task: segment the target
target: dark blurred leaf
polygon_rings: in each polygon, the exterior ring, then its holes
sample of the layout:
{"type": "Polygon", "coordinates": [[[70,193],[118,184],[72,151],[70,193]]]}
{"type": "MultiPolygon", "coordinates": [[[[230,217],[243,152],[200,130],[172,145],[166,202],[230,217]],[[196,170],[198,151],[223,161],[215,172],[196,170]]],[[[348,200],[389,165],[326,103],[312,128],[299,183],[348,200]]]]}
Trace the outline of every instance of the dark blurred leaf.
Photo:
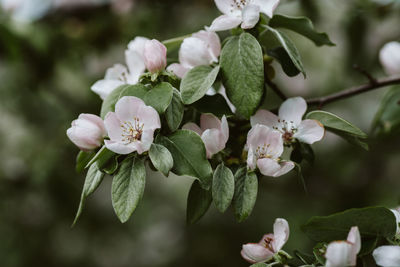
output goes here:
{"type": "Polygon", "coordinates": [[[376,134],[380,135],[384,135],[395,134],[400,132],[400,86],[396,86],[389,89],[384,96],[382,100],[378,111],[375,117],[372,129],[376,134]]]}
{"type": "Polygon", "coordinates": [[[198,111],[202,113],[211,113],[217,116],[217,117],[221,117],[224,115],[232,115],[232,112],[224,97],[223,96],[219,94],[214,94],[216,95],[210,96],[206,95],[198,101],[194,102],[192,106],[198,111]]]}
{"type": "Polygon", "coordinates": [[[115,153],[107,149],[106,146],[103,146],[89,162],[86,166],[85,168],[87,168],[96,162],[97,165],[99,169],[102,169],[109,161],[115,154],[115,153]]]}
{"type": "Polygon", "coordinates": [[[271,49],[267,51],[267,54],[272,57],[273,57],[278,60],[279,64],[280,63],[283,70],[289,77],[293,77],[299,74],[301,72],[300,71],[292,61],[289,55],[283,47],[276,47],[278,48],[271,49]]]}
{"type": "Polygon", "coordinates": [[[308,265],[308,264],[312,264],[315,260],[315,258],[311,255],[301,252],[297,250],[295,250],[294,253],[295,257],[299,259],[302,263],[308,265]]]}
{"type": "Polygon", "coordinates": [[[341,137],[351,144],[358,146],[367,151],[369,150],[369,146],[367,142],[365,141],[368,139],[361,138],[357,136],[346,133],[341,132],[343,131],[339,131],[332,129],[329,130],[329,131],[341,137]]]}
{"type": "Polygon", "coordinates": [[[162,146],[163,145],[155,144],[153,143],[150,148],[149,152],[149,156],[152,163],[156,169],[162,173],[167,177],[169,173],[173,166],[173,159],[171,154],[166,147],[162,146]]]}
{"type": "Polygon", "coordinates": [[[307,187],[305,181],[302,171],[301,165],[297,163],[295,163],[295,166],[296,172],[301,183],[306,194],[308,193],[307,187]]]}
{"type": "Polygon", "coordinates": [[[300,142],[298,142],[294,144],[294,148],[291,154],[291,160],[295,162],[300,163],[304,160],[305,160],[311,164],[313,164],[315,159],[314,151],[313,150],[311,146],[311,145],[300,142]]]}
{"type": "Polygon", "coordinates": [[[76,170],[78,173],[82,172],[85,168],[86,166],[95,155],[95,152],[91,151],[90,152],[80,151],[77,156],[76,161],[76,170]]]}
{"type": "Polygon", "coordinates": [[[326,248],[327,244],[324,242],[320,242],[322,243],[318,243],[313,249],[313,253],[318,263],[323,265],[324,267],[325,265],[325,260],[326,262],[325,256],[324,256],[326,252],[326,248]]]}
{"type": "Polygon", "coordinates": [[[212,196],[215,204],[218,210],[222,213],[224,213],[231,203],[234,194],[235,180],[232,171],[222,163],[215,169],[213,177],[212,192],[212,196]]]}
{"type": "Polygon", "coordinates": [[[122,162],[118,172],[114,175],[112,183],[112,204],[115,212],[118,217],[122,223],[126,223],[136,208],[143,195],[145,186],[146,174],[145,166],[143,160],[137,157],[133,158],[129,157],[122,162]]]}
{"type": "Polygon", "coordinates": [[[118,159],[121,155],[115,155],[102,167],[102,171],[110,175],[112,175],[118,168],[119,164],[118,159]]]}
{"type": "Polygon", "coordinates": [[[151,106],[157,110],[157,112],[161,114],[165,112],[167,108],[170,104],[173,96],[173,89],[172,85],[166,82],[162,82],[160,83],[150,90],[144,95],[143,100],[146,104],[147,105],[151,106]]]}
{"type": "Polygon", "coordinates": [[[194,224],[206,213],[210,206],[212,201],[212,195],[210,190],[203,189],[198,180],[195,180],[192,185],[189,192],[187,202],[187,224],[194,224]]]}
{"type": "Polygon", "coordinates": [[[176,131],[179,127],[182,121],[184,113],[184,105],[182,102],[180,94],[178,90],[174,88],[173,92],[173,96],[169,106],[168,107],[165,113],[165,116],[168,126],[172,132],[176,131]]]}
{"type": "Polygon", "coordinates": [[[240,222],[244,221],[251,213],[255,204],[257,196],[258,190],[258,184],[257,175],[253,172],[247,172],[247,168],[245,167],[238,170],[235,174],[235,191],[233,201],[233,205],[236,219],[240,222]]]}

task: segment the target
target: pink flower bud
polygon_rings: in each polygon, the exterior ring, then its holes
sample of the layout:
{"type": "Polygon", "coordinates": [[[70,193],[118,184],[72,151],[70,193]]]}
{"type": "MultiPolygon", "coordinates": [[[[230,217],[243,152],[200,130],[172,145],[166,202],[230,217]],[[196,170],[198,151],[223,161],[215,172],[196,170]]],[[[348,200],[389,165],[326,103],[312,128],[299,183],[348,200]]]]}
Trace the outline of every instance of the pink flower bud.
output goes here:
{"type": "Polygon", "coordinates": [[[82,150],[87,151],[92,150],[100,146],[106,133],[104,124],[101,118],[95,115],[91,114],[80,114],[78,118],[72,122],[71,127],[67,131],[67,135],[72,142],[76,145],[82,150]]]}
{"type": "Polygon", "coordinates": [[[162,43],[157,40],[153,39],[154,40],[150,40],[146,41],[144,48],[144,58],[146,67],[151,73],[155,73],[162,70],[166,67],[167,63],[166,55],[167,53],[167,49],[162,43]]]}

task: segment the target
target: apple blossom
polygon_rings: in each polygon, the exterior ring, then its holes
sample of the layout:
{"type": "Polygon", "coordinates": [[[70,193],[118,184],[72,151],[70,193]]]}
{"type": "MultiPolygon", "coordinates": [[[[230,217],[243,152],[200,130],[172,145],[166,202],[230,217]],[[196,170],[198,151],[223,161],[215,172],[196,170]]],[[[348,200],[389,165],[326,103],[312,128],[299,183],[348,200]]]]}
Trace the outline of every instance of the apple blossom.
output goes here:
{"type": "Polygon", "coordinates": [[[94,149],[100,146],[103,140],[106,135],[105,127],[102,119],[96,115],[90,114],[80,114],[78,118],[71,123],[71,127],[67,131],[67,135],[72,142],[79,147],[82,151],[89,151],[94,149]]]}
{"type": "Polygon", "coordinates": [[[252,28],[256,25],[259,20],[260,12],[265,13],[267,16],[272,17],[274,11],[279,4],[280,0],[214,0],[217,7],[223,14],[214,20],[208,30],[215,31],[219,31],[228,30],[236,27],[240,25],[244,29],[248,29],[252,28]]]}
{"type": "Polygon", "coordinates": [[[253,170],[257,167],[263,175],[268,176],[277,177],[287,173],[295,167],[294,163],[290,161],[284,161],[280,159],[284,149],[282,135],[280,132],[261,124],[257,124],[248,132],[246,148],[248,149],[247,165],[249,169],[253,170]]]}
{"type": "Polygon", "coordinates": [[[225,116],[220,120],[212,114],[202,114],[200,118],[200,127],[194,123],[187,123],[181,128],[191,130],[197,133],[201,136],[207,152],[207,157],[210,158],[215,154],[219,152],[224,149],[227,142],[229,138],[229,129],[227,120],[225,116]]]}
{"type": "Polygon", "coordinates": [[[147,69],[152,73],[156,73],[162,70],[166,67],[167,63],[167,49],[162,43],[157,40],[153,39],[154,40],[149,40],[144,43],[144,49],[143,53],[144,57],[144,61],[147,69]]]}
{"type": "Polygon", "coordinates": [[[381,246],[375,249],[372,254],[374,258],[377,265],[385,267],[396,267],[400,266],[400,246],[388,245],[386,246],[381,246]]]}
{"type": "Polygon", "coordinates": [[[181,78],[191,69],[197,66],[204,65],[209,65],[213,63],[217,63],[221,50],[221,45],[219,37],[215,32],[206,31],[202,30],[194,34],[190,37],[184,39],[181,45],[179,52],[179,63],[175,63],[170,65],[167,69],[172,72],[176,75],[181,78]]]}
{"type": "Polygon", "coordinates": [[[254,264],[255,263],[265,262],[269,260],[277,253],[278,253],[287,241],[289,236],[289,226],[286,220],[281,218],[277,218],[273,226],[273,234],[265,234],[259,243],[249,243],[242,246],[241,254],[244,259],[250,263],[254,264]]]}
{"type": "Polygon", "coordinates": [[[361,248],[361,239],[358,227],[355,226],[351,228],[346,241],[335,241],[328,244],[327,249],[325,254],[326,262],[326,267],[334,267],[355,266],[356,264],[357,255],[361,248]]]}
{"type": "Polygon", "coordinates": [[[144,52],[144,44],[148,39],[144,37],[137,37],[128,44],[128,48],[125,52],[125,57],[127,68],[121,64],[117,64],[107,70],[104,79],[97,81],[93,86],[92,84],[91,90],[97,94],[104,100],[113,90],[122,85],[127,84],[136,84],[139,80],[140,76],[144,73],[146,67],[145,66],[143,54],[144,52]]]}
{"type": "Polygon", "coordinates": [[[128,154],[136,151],[140,154],[149,150],[154,138],[154,131],[161,127],[160,119],[156,110],[152,107],[148,106],[139,98],[131,96],[124,96],[116,103],[115,112],[110,112],[106,115],[104,123],[110,140],[105,140],[105,144],[108,149],[118,154],[128,154]]]}
{"type": "Polygon", "coordinates": [[[380,61],[385,70],[388,75],[400,75],[400,42],[396,42],[394,41],[388,43],[384,45],[380,51],[379,56],[380,61]]]}
{"type": "Polygon", "coordinates": [[[285,143],[286,144],[290,144],[296,139],[307,144],[311,144],[322,139],[325,132],[323,125],[319,122],[315,120],[302,120],[302,118],[307,109],[307,102],[301,97],[293,97],[295,98],[290,98],[283,102],[279,109],[279,117],[267,110],[259,109],[255,115],[250,118],[251,125],[261,124],[272,128],[282,133],[282,137],[285,143]]]}

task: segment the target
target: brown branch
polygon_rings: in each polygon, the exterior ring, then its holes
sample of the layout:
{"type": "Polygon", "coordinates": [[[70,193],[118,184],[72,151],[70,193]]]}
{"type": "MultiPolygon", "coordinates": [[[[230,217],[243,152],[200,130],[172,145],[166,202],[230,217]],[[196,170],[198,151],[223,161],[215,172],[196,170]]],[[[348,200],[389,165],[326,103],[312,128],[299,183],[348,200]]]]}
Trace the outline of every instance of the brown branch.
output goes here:
{"type": "Polygon", "coordinates": [[[367,84],[355,87],[345,90],[329,95],[321,97],[313,98],[307,100],[307,105],[316,105],[320,108],[325,105],[336,101],[357,95],[366,92],[381,88],[389,85],[400,84],[400,77],[391,77],[382,79],[371,81],[367,84]]]}
{"type": "Polygon", "coordinates": [[[287,98],[287,97],[280,89],[275,83],[268,79],[265,79],[265,82],[282,100],[286,100],[287,98]]]}
{"type": "Polygon", "coordinates": [[[369,80],[370,84],[376,84],[377,82],[377,80],[368,72],[367,71],[356,64],[355,65],[354,63],[353,68],[358,71],[363,75],[369,80]]]}

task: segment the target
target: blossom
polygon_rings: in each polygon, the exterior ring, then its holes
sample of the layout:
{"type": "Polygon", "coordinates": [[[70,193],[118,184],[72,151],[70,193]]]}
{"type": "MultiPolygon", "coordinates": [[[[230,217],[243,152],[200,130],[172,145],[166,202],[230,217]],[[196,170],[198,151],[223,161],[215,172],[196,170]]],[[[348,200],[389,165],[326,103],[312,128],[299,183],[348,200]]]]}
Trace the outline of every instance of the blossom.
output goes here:
{"type": "Polygon", "coordinates": [[[144,47],[144,52],[143,52],[145,64],[147,69],[152,73],[156,73],[162,70],[166,67],[167,63],[167,49],[162,43],[157,40],[153,39],[154,40],[149,40],[145,42],[144,47]]]}
{"type": "Polygon", "coordinates": [[[145,42],[149,40],[144,37],[137,37],[128,44],[128,48],[125,52],[125,58],[127,67],[121,64],[116,64],[112,67],[107,70],[104,79],[97,81],[93,86],[92,84],[91,90],[97,94],[104,100],[113,90],[122,85],[127,84],[136,84],[139,80],[140,77],[144,72],[146,68],[145,66],[143,54],[144,54],[144,48],[145,42]]]}
{"type": "Polygon", "coordinates": [[[30,23],[35,21],[41,18],[47,14],[50,10],[52,5],[52,0],[0,0],[0,7],[6,12],[10,14],[12,19],[17,22],[22,23],[30,23]]]}
{"type": "Polygon", "coordinates": [[[375,249],[372,254],[374,258],[377,265],[385,267],[395,267],[400,266],[400,246],[388,245],[386,246],[381,246],[375,249]]]}
{"type": "Polygon", "coordinates": [[[207,157],[210,158],[215,154],[219,152],[224,149],[229,137],[229,129],[226,117],[224,115],[221,120],[212,114],[202,114],[200,118],[200,127],[194,123],[187,123],[181,128],[191,130],[197,133],[201,136],[207,152],[207,157]]]}
{"type": "Polygon", "coordinates": [[[118,154],[128,154],[136,151],[140,154],[149,150],[154,138],[154,131],[161,127],[160,119],[156,110],[152,107],[148,106],[139,98],[131,96],[124,96],[116,103],[115,112],[110,112],[106,115],[104,123],[110,140],[105,140],[105,144],[108,149],[118,154]]]}
{"type": "Polygon", "coordinates": [[[385,70],[388,75],[399,75],[400,73],[400,43],[398,42],[393,41],[384,45],[380,51],[379,56],[380,61],[385,70]]]}
{"type": "Polygon", "coordinates": [[[256,124],[248,133],[246,146],[248,150],[247,166],[252,170],[253,170],[257,167],[263,175],[277,177],[287,173],[294,168],[294,163],[290,161],[284,161],[280,159],[284,149],[283,145],[282,134],[275,130],[264,125],[256,124]]]}
{"type": "Polygon", "coordinates": [[[190,37],[184,39],[181,45],[179,52],[179,63],[175,63],[170,65],[167,69],[172,72],[176,75],[181,78],[191,69],[197,66],[204,65],[209,65],[213,63],[217,63],[221,50],[221,45],[219,37],[216,33],[202,30],[194,34],[190,37]]]}
{"type": "Polygon", "coordinates": [[[208,30],[215,31],[219,31],[228,30],[236,27],[240,25],[244,29],[248,29],[252,28],[256,25],[259,20],[260,12],[265,13],[267,16],[272,17],[274,11],[279,4],[280,0],[215,0],[217,7],[223,14],[214,20],[208,30]]]}
{"type": "Polygon", "coordinates": [[[286,220],[281,218],[277,218],[273,226],[273,234],[265,234],[259,243],[249,243],[242,246],[241,254],[244,259],[250,263],[254,264],[255,263],[265,262],[271,259],[274,255],[274,254],[278,253],[287,241],[289,236],[289,226],[286,220]]]}
{"type": "Polygon", "coordinates": [[[357,255],[361,248],[361,239],[359,231],[357,225],[351,228],[346,241],[337,241],[331,242],[328,246],[325,254],[326,262],[326,267],[334,267],[355,266],[356,264],[357,255]]]}
{"type": "Polygon", "coordinates": [[[105,127],[102,119],[96,115],[90,114],[80,114],[78,118],[71,123],[71,127],[67,131],[67,135],[71,141],[81,149],[81,150],[86,151],[92,150],[100,146],[103,140],[106,135],[105,127]]]}
{"type": "Polygon", "coordinates": [[[272,128],[282,133],[282,137],[285,143],[286,144],[290,144],[296,139],[307,144],[311,144],[322,139],[325,132],[323,125],[319,122],[315,120],[302,120],[302,118],[307,109],[306,101],[300,97],[293,97],[295,98],[290,98],[283,102],[279,109],[278,116],[267,110],[259,109],[255,115],[250,118],[251,125],[261,124],[272,128]]]}

